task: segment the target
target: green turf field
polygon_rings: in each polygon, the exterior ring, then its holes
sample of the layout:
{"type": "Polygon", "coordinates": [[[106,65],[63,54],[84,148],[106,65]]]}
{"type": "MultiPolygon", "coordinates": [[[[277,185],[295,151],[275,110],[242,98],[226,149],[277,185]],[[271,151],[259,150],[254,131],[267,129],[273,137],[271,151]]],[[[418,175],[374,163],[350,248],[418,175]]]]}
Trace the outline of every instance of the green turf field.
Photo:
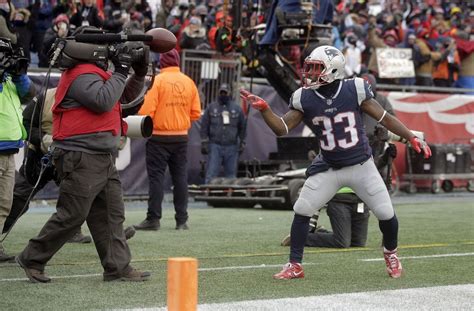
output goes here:
{"type": "MultiPolygon", "coordinates": [[[[307,249],[305,259],[305,280],[277,281],[272,279],[272,274],[277,273],[288,257],[288,248],[279,246],[280,240],[288,233],[292,218],[292,211],[275,211],[256,209],[228,209],[190,208],[190,231],[174,231],[174,210],[165,208],[160,232],[138,232],[129,243],[133,257],[133,267],[152,271],[152,280],[143,283],[103,282],[101,276],[102,271],[93,244],[79,245],[66,244],[50,262],[46,271],[54,279],[48,284],[32,284],[24,280],[24,272],[15,264],[0,264],[0,292],[2,296],[1,310],[80,310],[122,308],[161,307],[166,305],[166,261],[168,257],[184,256],[199,258],[199,303],[228,302],[232,301],[309,296],[366,291],[474,283],[474,203],[470,202],[458,202],[454,199],[448,203],[410,204],[395,206],[400,224],[399,244],[401,257],[405,272],[401,279],[390,279],[385,272],[384,261],[362,261],[366,259],[381,259],[380,235],[375,217],[371,216],[370,221],[368,244],[366,248],[341,250],[327,249],[307,249]],[[447,255],[437,257],[431,255],[447,255]]],[[[49,213],[29,213],[22,218],[4,244],[10,254],[21,251],[28,239],[36,235],[48,217],[49,213]]],[[[145,214],[146,202],[140,202],[141,208],[128,209],[126,215],[126,225],[136,224],[142,220],[145,214]]],[[[330,229],[327,216],[322,215],[319,222],[330,229]]]]}

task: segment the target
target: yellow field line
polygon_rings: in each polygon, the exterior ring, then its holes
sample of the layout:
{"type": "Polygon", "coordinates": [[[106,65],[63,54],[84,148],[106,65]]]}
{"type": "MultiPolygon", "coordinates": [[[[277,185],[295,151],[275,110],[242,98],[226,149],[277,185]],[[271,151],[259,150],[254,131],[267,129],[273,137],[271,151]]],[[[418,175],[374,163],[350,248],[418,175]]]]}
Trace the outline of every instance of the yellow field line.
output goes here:
{"type": "MultiPolygon", "coordinates": [[[[237,254],[225,254],[221,256],[209,257],[199,257],[196,259],[203,260],[219,259],[238,258],[263,257],[276,256],[288,255],[289,248],[285,248],[284,252],[251,253],[237,254]]],[[[305,254],[335,253],[358,252],[365,251],[363,252],[378,250],[381,248],[356,247],[341,249],[332,248],[318,249],[312,249],[308,247],[305,250],[305,254]]],[[[474,245],[474,241],[460,241],[456,243],[439,243],[423,244],[401,245],[397,248],[401,249],[422,249],[444,247],[449,247],[463,245],[474,245]]],[[[168,260],[168,258],[160,257],[149,257],[145,258],[133,259],[132,262],[164,262],[168,260]]],[[[53,266],[62,265],[68,266],[71,265],[78,265],[97,264],[97,261],[90,261],[86,262],[55,262],[49,265],[53,266]]]]}

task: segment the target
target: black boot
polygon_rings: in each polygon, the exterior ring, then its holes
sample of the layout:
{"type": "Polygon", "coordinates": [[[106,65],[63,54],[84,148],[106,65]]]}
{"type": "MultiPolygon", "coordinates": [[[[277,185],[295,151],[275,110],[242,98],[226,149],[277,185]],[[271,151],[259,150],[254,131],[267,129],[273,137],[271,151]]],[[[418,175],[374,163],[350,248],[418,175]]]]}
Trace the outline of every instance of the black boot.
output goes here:
{"type": "Polygon", "coordinates": [[[151,230],[156,231],[160,229],[160,221],[161,220],[157,219],[152,220],[148,219],[143,220],[140,224],[132,226],[137,230],[151,230]]]}

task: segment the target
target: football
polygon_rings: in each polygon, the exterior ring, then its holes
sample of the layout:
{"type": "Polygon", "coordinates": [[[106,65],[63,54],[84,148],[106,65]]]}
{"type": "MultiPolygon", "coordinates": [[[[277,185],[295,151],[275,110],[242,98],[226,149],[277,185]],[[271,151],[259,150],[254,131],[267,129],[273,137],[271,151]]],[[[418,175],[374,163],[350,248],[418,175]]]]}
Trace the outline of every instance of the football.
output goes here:
{"type": "Polygon", "coordinates": [[[176,47],[177,40],[174,34],[168,30],[163,28],[154,28],[147,31],[145,35],[149,35],[153,37],[153,41],[144,42],[150,46],[151,51],[159,53],[165,53],[171,50],[176,47]]]}

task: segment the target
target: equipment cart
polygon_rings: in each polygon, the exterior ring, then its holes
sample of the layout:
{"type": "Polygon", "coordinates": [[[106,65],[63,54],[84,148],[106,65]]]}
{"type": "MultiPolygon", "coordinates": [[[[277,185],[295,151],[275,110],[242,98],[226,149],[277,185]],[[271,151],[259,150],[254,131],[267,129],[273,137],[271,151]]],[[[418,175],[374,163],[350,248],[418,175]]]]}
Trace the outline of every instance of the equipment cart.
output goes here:
{"type": "Polygon", "coordinates": [[[430,144],[433,156],[429,159],[424,159],[422,155],[415,153],[411,148],[407,148],[407,174],[403,175],[404,179],[409,182],[408,193],[417,193],[417,185],[416,181],[426,181],[431,182],[430,189],[432,193],[439,193],[441,189],[447,192],[453,191],[455,184],[464,183],[467,190],[473,193],[474,189],[474,173],[472,169],[472,144],[430,144]]]}

